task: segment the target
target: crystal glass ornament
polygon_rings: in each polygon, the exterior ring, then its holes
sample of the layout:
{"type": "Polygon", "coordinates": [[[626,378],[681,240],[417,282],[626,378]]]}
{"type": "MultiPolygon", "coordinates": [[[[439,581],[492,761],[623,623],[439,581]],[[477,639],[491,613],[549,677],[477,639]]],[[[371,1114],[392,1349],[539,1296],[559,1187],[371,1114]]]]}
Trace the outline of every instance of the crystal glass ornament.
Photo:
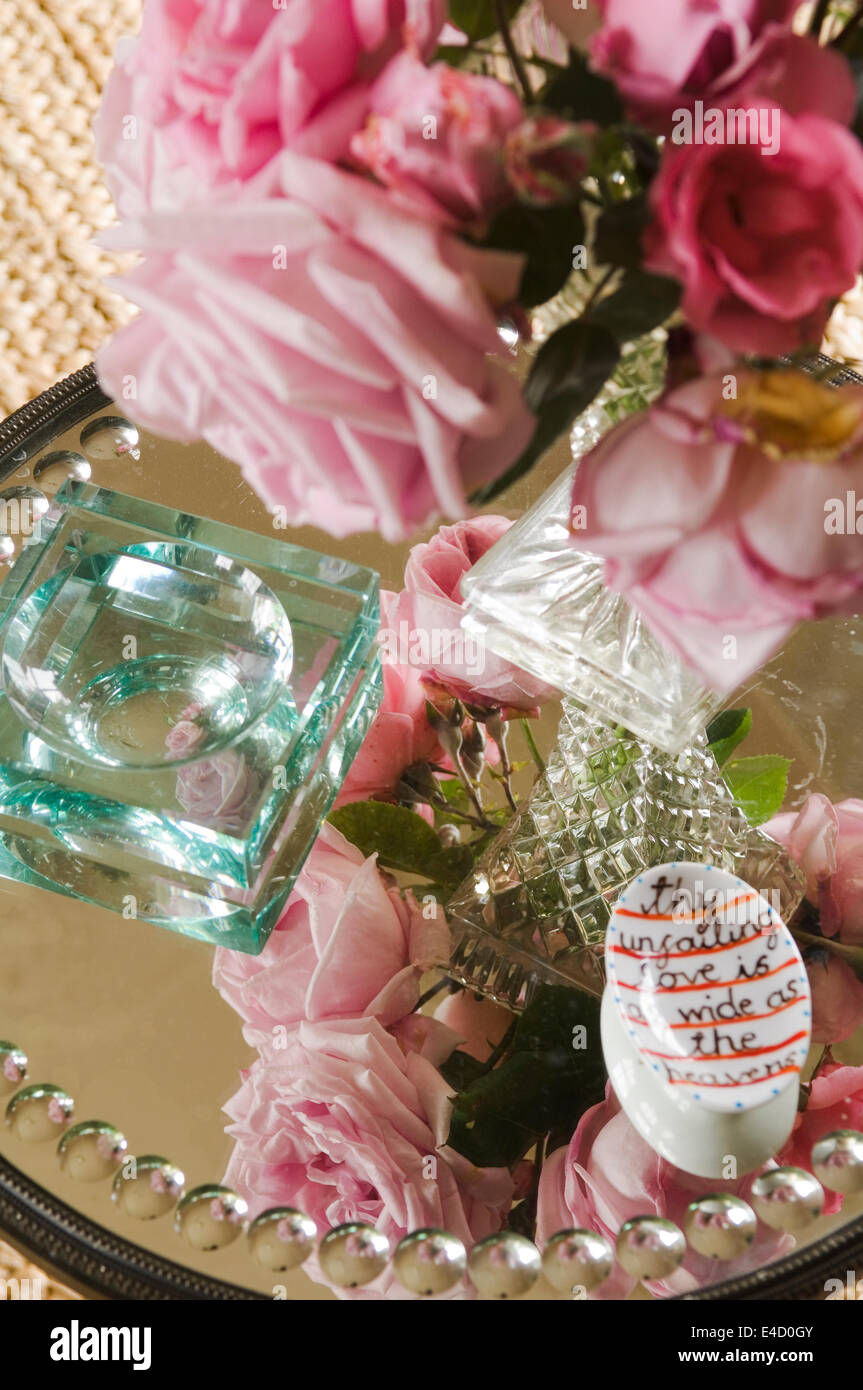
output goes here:
{"type": "Polygon", "coordinates": [[[254,953],[261,949],[379,703],[378,578],[366,568],[72,480],[63,486],[0,588],[0,875],[75,896],[201,939],[254,953]]]}
{"type": "Polygon", "coordinates": [[[786,922],[803,897],[805,885],[800,872],[778,844],[748,822],[724,783],[703,732],[685,752],[670,756],[624,730],[595,722],[575,700],[565,700],[557,745],[526,804],[496,838],[448,905],[453,948],[448,971],[462,983],[515,1009],[523,1008],[537,984],[575,985],[599,996],[603,988],[602,944],[610,914],[622,890],[646,868],[673,861],[695,861],[715,865],[756,886],[786,922]]]}
{"type": "Polygon", "coordinates": [[[58,1161],[65,1174],[77,1181],[94,1182],[113,1176],[124,1159],[128,1146],[125,1136],[113,1125],[98,1121],[85,1121],[71,1127],[62,1137],[57,1148],[58,1161]]]}
{"type": "Polygon", "coordinates": [[[686,1240],[696,1253],[721,1261],[737,1259],[743,1255],[754,1240],[757,1229],[757,1218],[750,1205],[740,1197],[727,1193],[705,1195],[693,1201],[687,1208],[684,1224],[686,1240]]]}
{"type": "Polygon", "coordinates": [[[321,1268],[326,1278],[339,1287],[354,1288],[361,1287],[371,1282],[385,1270],[390,1256],[390,1242],[384,1234],[365,1223],[354,1222],[343,1224],[330,1230],[321,1240],[318,1253],[321,1268]]]}
{"type": "Polygon", "coordinates": [[[285,1207],[269,1209],[263,1212],[250,1224],[247,1237],[249,1250],[254,1260],[263,1267],[274,1272],[286,1272],[300,1266],[308,1257],[314,1249],[317,1231],[315,1222],[303,1212],[293,1208],[285,1207]]]}
{"type": "Polygon", "coordinates": [[[533,1242],[515,1231],[506,1230],[483,1238],[472,1249],[468,1258],[469,1277],[479,1293],[485,1298],[502,1300],[524,1296],[535,1283],[542,1269],[541,1255],[533,1242]]]}
{"type": "Polygon", "coordinates": [[[546,1244],[542,1257],[542,1269],[546,1279],[558,1291],[571,1293],[577,1290],[592,1291],[609,1277],[613,1266],[614,1254],[611,1244],[603,1234],[576,1227],[558,1232],[546,1244]]]}
{"type": "Polygon", "coordinates": [[[816,1177],[802,1169],[791,1166],[785,1166],[766,1171],[755,1179],[751,1187],[752,1204],[760,1220],[772,1228],[796,1234],[817,1219],[823,1211],[825,1196],[822,1186],[816,1177]]]}
{"type": "Polygon", "coordinates": [[[153,1220],[170,1212],[184,1192],[185,1178],[182,1170],[165,1158],[155,1155],[143,1155],[125,1163],[117,1173],[112,1186],[112,1199],[126,1215],[138,1220],[153,1220]]]}
{"type": "Polygon", "coordinates": [[[811,1153],[811,1160],[814,1174],[826,1189],[846,1194],[863,1191],[863,1134],[852,1130],[835,1130],[825,1135],[814,1144],[811,1153]]]}
{"type": "Polygon", "coordinates": [[[442,1230],[425,1228],[407,1234],[398,1244],[392,1259],[393,1273],[404,1288],[422,1297],[432,1297],[448,1291],[461,1280],[467,1265],[467,1257],[465,1247],[461,1240],[442,1230]]]}

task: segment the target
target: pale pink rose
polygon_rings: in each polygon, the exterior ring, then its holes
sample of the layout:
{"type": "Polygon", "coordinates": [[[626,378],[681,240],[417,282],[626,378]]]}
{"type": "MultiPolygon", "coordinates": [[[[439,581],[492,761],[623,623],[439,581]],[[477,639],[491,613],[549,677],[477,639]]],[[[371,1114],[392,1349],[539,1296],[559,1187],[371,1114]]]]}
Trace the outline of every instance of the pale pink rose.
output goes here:
{"type": "Polygon", "coordinates": [[[184,718],[171,728],[165,738],[165,744],[172,756],[178,758],[190,755],[203,739],[204,731],[200,726],[184,718]]]}
{"type": "Polygon", "coordinates": [[[98,370],[107,391],[119,399],[130,372],[137,380],[136,420],[161,434],[184,440],[202,438],[240,464],[248,481],[267,504],[283,506],[293,526],[318,525],[338,536],[371,529],[396,542],[439,515],[464,515],[470,493],[505,470],[523,449],[535,425],[515,377],[504,367],[493,304],[516,298],[523,257],[472,247],[439,224],[404,208],[373,180],[285,151],[256,177],[193,208],[144,214],[104,238],[145,252],[145,260],[122,281],[122,290],[145,309],[98,353],[98,370]]]}
{"type": "Polygon", "coordinates": [[[498,657],[475,641],[465,643],[461,627],[462,606],[461,581],[473,566],[511,526],[512,522],[501,516],[481,516],[442,528],[428,542],[412,547],[405,572],[405,589],[399,596],[395,611],[395,624],[404,623],[410,632],[425,635],[425,648],[431,659],[423,668],[425,675],[452,694],[475,704],[501,707],[508,711],[529,711],[556,695],[555,691],[498,657]]]}
{"type": "MultiPolygon", "coordinates": [[[[463,1240],[467,1247],[501,1227],[511,1203],[514,1183],[507,1169],[477,1169],[446,1146],[451,1110],[449,1090],[434,1065],[413,1051],[403,1052],[396,1040],[371,1018],[300,1024],[277,1060],[255,1062],[246,1074],[241,1088],[226,1107],[235,1144],[224,1182],[247,1199],[251,1217],[272,1206],[290,1205],[308,1213],[321,1231],[352,1220],[372,1224],[394,1244],[410,1231],[425,1227],[442,1228],[463,1240]]],[[[335,1290],[342,1298],[409,1298],[389,1270],[360,1290],[335,1290]]],[[[303,1267],[314,1280],[326,1283],[315,1253],[303,1267]]],[[[464,1285],[449,1295],[458,1299],[470,1296],[464,1285]]]]}
{"type": "Polygon", "coordinates": [[[855,110],[854,83],[848,63],[836,52],[819,47],[814,39],[797,36],[788,27],[800,0],[727,0],[709,5],[700,0],[598,0],[604,23],[589,45],[593,65],[614,80],[632,116],[656,128],[668,130],[673,112],[691,107],[697,99],[712,107],[728,100],[738,105],[741,94],[755,90],[791,111],[812,110],[848,123],[855,110]]]}
{"type": "Polygon", "coordinates": [[[277,5],[267,0],[147,0],[139,40],[121,45],[97,125],[101,159],[124,194],[129,159],[140,159],[142,173],[149,179],[158,168],[170,170],[179,196],[234,176],[247,177],[286,146],[335,161],[346,155],[349,138],[365,117],[370,80],[406,42],[414,52],[431,53],[447,10],[443,0],[289,0],[277,5]]]}
{"type": "MultiPolygon", "coordinates": [[[[811,1170],[811,1151],[814,1144],[830,1132],[838,1129],[863,1130],[863,1067],[828,1062],[820,1065],[812,1083],[806,1107],[797,1117],[792,1135],[776,1158],[779,1163],[811,1170]]],[[[830,1215],[840,1210],[844,1197],[825,1186],[825,1214],[830,1215]]]]}
{"type": "Polygon", "coordinates": [[[793,116],[753,96],[739,109],[772,113],[780,123],[778,152],[765,156],[760,144],[692,144],[666,147],[658,174],[651,187],[653,219],[645,235],[646,266],[682,280],[684,288],[682,309],[691,325],[739,352],[780,355],[819,340],[835,300],[852,286],[863,260],[863,152],[857,139],[841,125],[818,115],[793,116]]]}
{"type": "Polygon", "coordinates": [[[241,819],[243,813],[258,788],[244,758],[235,751],[230,749],[181,767],[177,775],[176,788],[177,799],[185,811],[197,820],[230,824],[241,819]]]}
{"type": "MultiPolygon", "coordinates": [[[[724,1191],[748,1199],[753,1175],[734,1181],[703,1179],[682,1172],[664,1160],[642,1139],[623,1112],[609,1082],[605,1100],[585,1112],[568,1146],[556,1149],[546,1160],[540,1177],[537,1216],[537,1242],[541,1249],[557,1231],[569,1228],[587,1228],[607,1236],[614,1243],[622,1223],[636,1216],[651,1215],[666,1217],[682,1228],[687,1206],[698,1197],[724,1191]]],[[[741,1258],[724,1263],[718,1275],[716,1262],[688,1250],[681,1268],[664,1280],[645,1283],[655,1296],[668,1296],[689,1291],[763,1266],[767,1261],[793,1247],[793,1239],[761,1226],[752,1245],[741,1258]]],[[[616,1264],[611,1277],[588,1297],[602,1299],[625,1299],[637,1282],[616,1264]]]]}
{"type": "Polygon", "coordinates": [[[502,1006],[487,998],[479,998],[469,990],[460,990],[453,994],[447,995],[435,1010],[434,1017],[458,1035],[460,1050],[465,1051],[481,1062],[486,1062],[513,1022],[515,1016],[502,1006]]]}
{"type": "Polygon", "coordinates": [[[392,798],[406,769],[414,763],[425,761],[441,763],[446,756],[426,715],[427,693],[422,683],[420,671],[399,659],[403,654],[395,621],[396,595],[384,590],[381,595],[381,624],[379,639],[382,649],[383,699],[374,720],[344,781],[336,802],[338,806],[357,800],[392,798]]]}
{"type": "MultiPolygon", "coordinates": [[[[764,831],[784,846],[806,874],[808,900],[818,909],[821,932],[828,938],[837,936],[843,945],[863,946],[863,800],[849,799],[833,805],[823,794],[810,794],[800,811],[779,814],[764,826],[764,831]]],[[[851,1036],[863,1023],[863,985],[848,963],[829,951],[812,948],[804,954],[812,992],[812,1033],[814,1042],[837,1043],[851,1036]]]]}
{"type": "Polygon", "coordinates": [[[373,858],[367,859],[330,824],[324,823],[297,879],[283,913],[262,952],[257,957],[221,948],[215,952],[213,976],[215,986],[243,1020],[245,1040],[276,1060],[283,1056],[284,1029],[293,1029],[304,1019],[315,1021],[336,1017],[375,1016],[388,1026],[409,1013],[417,1004],[421,974],[434,962],[448,959],[448,933],[443,912],[426,919],[410,894],[404,899],[397,889],[388,887],[373,858]]]}
{"type": "Polygon", "coordinates": [[[824,524],[828,500],[845,497],[848,488],[863,496],[863,449],[859,421],[863,413],[863,388],[848,388],[831,396],[795,372],[754,374],[741,369],[736,372],[737,399],[722,401],[723,376],[705,377],[670,391],[652,408],[612,430],[579,465],[573,487],[573,544],[605,557],[605,577],[611,588],[627,595],[659,638],[676,652],[714,689],[727,694],[772,655],[800,620],[859,607],[863,575],[863,549],[857,534],[832,534],[824,524]],[[845,445],[822,447],[820,419],[842,417],[845,445]],[[736,652],[724,639],[735,638],[736,652]]]}
{"type": "Polygon", "coordinates": [[[807,896],[812,904],[819,909],[821,930],[828,938],[837,935],[846,945],[863,945],[863,800],[852,798],[833,804],[823,794],[810,794],[800,811],[779,814],[764,826],[765,832],[781,843],[805,872],[807,880],[807,896]]]}
{"type": "Polygon", "coordinates": [[[504,154],[506,175],[512,188],[523,202],[542,206],[576,200],[590,160],[595,128],[587,123],[575,124],[552,115],[527,116],[507,139],[504,154]]]}
{"type": "Polygon", "coordinates": [[[350,150],[355,159],[402,198],[426,212],[459,223],[482,222],[512,197],[502,157],[507,136],[522,122],[522,107],[516,95],[498,80],[467,73],[440,63],[427,68],[413,56],[404,53],[390,63],[374,86],[371,95],[371,113],[363,130],[353,137],[350,150]]]}

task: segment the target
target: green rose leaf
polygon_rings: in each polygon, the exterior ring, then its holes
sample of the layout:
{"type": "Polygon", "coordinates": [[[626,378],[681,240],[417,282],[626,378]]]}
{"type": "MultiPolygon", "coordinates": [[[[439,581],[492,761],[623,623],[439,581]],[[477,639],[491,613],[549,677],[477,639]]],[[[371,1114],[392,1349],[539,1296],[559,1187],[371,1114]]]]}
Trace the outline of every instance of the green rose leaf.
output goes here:
{"type": "Polygon", "coordinates": [[[598,219],[593,251],[595,261],[599,264],[635,270],[641,267],[643,257],[642,244],[643,233],[650,219],[647,203],[643,196],[636,197],[608,206],[598,219]]]}
{"type": "Polygon", "coordinates": [[[588,68],[586,57],[581,53],[571,49],[569,66],[552,79],[541,94],[540,101],[542,106],[574,121],[589,120],[603,126],[616,124],[623,119],[623,109],[620,97],[613,82],[588,68]]]}
{"type": "Polygon", "coordinates": [[[526,259],[518,296],[521,303],[528,308],[545,303],[560,291],[572,272],[575,247],[584,245],[585,232],[584,223],[578,207],[571,203],[555,205],[550,207],[533,207],[516,202],[505,207],[494,219],[482,244],[487,248],[523,254],[526,259]]]}
{"type": "Polygon", "coordinates": [[[665,322],[678,308],[682,291],[681,285],[674,279],[640,270],[631,270],[625,275],[619,288],[596,304],[591,313],[591,320],[606,327],[621,344],[637,339],[665,322]]]}
{"type": "Polygon", "coordinates": [[[327,819],[367,857],[377,853],[379,864],[383,867],[418,875],[444,887],[456,888],[466,875],[474,860],[468,845],[443,849],[435,832],[421,816],[406,808],[381,802],[369,801],[352,803],[331,812],[327,819]]]}
{"type": "Polygon", "coordinates": [[[604,1096],[606,1072],[602,1054],[599,1027],[599,1001],[577,990],[563,987],[543,986],[518,1021],[510,1053],[494,1070],[478,1077],[456,1097],[449,1143],[473,1161],[497,1164],[511,1163],[524,1155],[537,1139],[550,1131],[572,1133],[583,1111],[604,1096]]]}
{"type": "Polygon", "coordinates": [[[616,367],[620,356],[619,347],[608,329],[585,318],[581,318],[565,325],[554,333],[539,350],[525,388],[525,400],[538,419],[532,439],[516,463],[500,478],[479,491],[472,500],[479,506],[488,503],[526,473],[592,402],[616,367]]]}
{"type": "Polygon", "coordinates": [[[723,776],[730,790],[752,825],[762,825],[781,809],[786,793],[788,776],[791,760],[777,755],[765,755],[735,760],[724,767],[723,776]]]}
{"type": "MultiPolygon", "coordinates": [[[[497,6],[493,0],[450,0],[449,11],[449,19],[456,27],[466,33],[472,43],[488,37],[497,32],[500,26],[497,6]]],[[[504,15],[507,21],[514,18],[522,4],[522,0],[503,0],[504,15]]]]}
{"type": "Polygon", "coordinates": [[[706,732],[709,746],[720,768],[726,762],[734,750],[750,732],[752,725],[752,714],[749,707],[722,711],[708,724],[706,732]]]}

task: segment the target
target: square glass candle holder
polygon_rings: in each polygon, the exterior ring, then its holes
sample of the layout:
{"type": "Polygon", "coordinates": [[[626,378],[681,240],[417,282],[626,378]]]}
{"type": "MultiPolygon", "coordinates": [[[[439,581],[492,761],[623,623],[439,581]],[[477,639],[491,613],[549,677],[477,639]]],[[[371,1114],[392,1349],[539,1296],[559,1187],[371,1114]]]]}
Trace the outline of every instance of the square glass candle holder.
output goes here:
{"type": "Polygon", "coordinates": [[[84,899],[207,941],[256,954],[262,948],[380,702],[379,581],[374,571],[301,548],[80,482],[65,484],[0,588],[0,875],[84,899]]]}

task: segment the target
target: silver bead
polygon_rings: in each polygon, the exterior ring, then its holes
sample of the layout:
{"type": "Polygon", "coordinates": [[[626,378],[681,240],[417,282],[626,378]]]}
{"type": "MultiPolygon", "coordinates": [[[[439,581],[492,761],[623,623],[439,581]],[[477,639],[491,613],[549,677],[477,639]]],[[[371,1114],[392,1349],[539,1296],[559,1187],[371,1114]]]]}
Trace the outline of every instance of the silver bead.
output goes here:
{"type": "Polygon", "coordinates": [[[390,1245],[388,1238],[370,1225],[353,1222],[343,1224],[330,1230],[321,1241],[319,1248],[319,1260],[322,1271],[329,1281],[339,1287],[354,1288],[368,1284],[383,1272],[389,1259],[390,1245]]]}
{"type": "Polygon", "coordinates": [[[164,1215],[171,1210],[182,1195],[185,1183],[184,1173],[168,1160],[156,1155],[146,1155],[126,1160],[114,1179],[112,1191],[112,1198],[126,1215],[138,1220],[152,1220],[164,1215]]]}
{"type": "Polygon", "coordinates": [[[59,1133],[68,1125],[74,1110],[74,1101],[61,1088],[49,1085],[30,1085],[13,1096],[6,1107],[6,1122],[17,1138],[27,1142],[44,1142],[56,1139],[59,1133]]]}
{"type": "Polygon", "coordinates": [[[822,1213],[824,1202],[824,1192],[818,1179],[802,1169],[788,1166],[761,1173],[754,1181],[751,1190],[753,1205],[760,1219],[771,1228],[791,1232],[802,1230],[822,1213]]]}
{"type": "Polygon", "coordinates": [[[666,1278],[679,1267],[686,1253],[686,1243],[683,1234],[675,1224],[666,1218],[654,1216],[639,1216],[625,1222],[618,1235],[616,1243],[616,1255],[621,1266],[630,1275],[640,1280],[654,1280],[666,1278]]]}
{"type": "Polygon", "coordinates": [[[103,1180],[113,1175],[122,1161],[128,1146],[126,1138],[112,1125],[98,1121],[86,1121],[73,1126],[64,1134],[58,1145],[58,1159],[63,1172],[75,1180],[87,1182],[103,1180]]]}
{"type": "Polygon", "coordinates": [[[514,1231],[504,1231],[487,1237],[473,1246],[468,1261],[469,1276],[479,1293],[488,1298],[499,1299],[517,1298],[526,1293],[536,1281],[541,1270],[541,1258],[538,1250],[532,1241],[514,1231]]]}
{"type": "Polygon", "coordinates": [[[863,1190],[863,1134],[852,1130],[837,1130],[829,1133],[816,1142],[811,1151],[811,1159],[815,1175],[825,1187],[833,1191],[848,1194],[863,1190]]]}
{"type": "Polygon", "coordinates": [[[79,453],[65,449],[52,451],[42,456],[36,463],[33,470],[34,482],[38,480],[40,487],[51,489],[59,487],[65,480],[88,481],[91,476],[91,464],[79,453]]]}
{"type": "Polygon", "coordinates": [[[754,1239],[757,1231],[757,1217],[749,1204],[734,1194],[707,1194],[693,1201],[687,1208],[684,1223],[685,1236],[691,1248],[698,1254],[721,1261],[736,1259],[743,1255],[754,1239]]]}
{"type": "Polygon", "coordinates": [[[26,1079],[28,1062],[26,1054],[9,1041],[0,1040],[0,1094],[9,1094],[20,1089],[22,1082],[26,1079]]]}
{"type": "Polygon", "coordinates": [[[428,1298],[443,1293],[455,1286],[463,1276],[467,1262],[466,1250],[462,1241],[442,1230],[427,1228],[410,1233],[399,1242],[393,1256],[393,1270],[398,1281],[411,1292],[428,1298]]]}
{"type": "Polygon", "coordinates": [[[80,436],[80,446],[90,458],[98,460],[108,460],[127,457],[140,458],[139,435],[137,428],[125,418],[117,416],[102,416],[88,423],[83,429],[80,436]]]}
{"type": "Polygon", "coordinates": [[[193,1189],[178,1201],[173,1228],[196,1250],[206,1252],[227,1247],[242,1233],[248,1208],[245,1200],[227,1187],[207,1183],[193,1189]]]}
{"type": "Polygon", "coordinates": [[[559,1231],[546,1244],[542,1257],[542,1269],[547,1280],[556,1290],[568,1292],[582,1289],[588,1292],[594,1289],[607,1279],[613,1266],[614,1254],[611,1244],[605,1236],[585,1229],[578,1228],[559,1231]]]}
{"type": "Polygon", "coordinates": [[[317,1235],[316,1224],[311,1218],[296,1209],[284,1207],[271,1209],[262,1213],[251,1223],[248,1233],[248,1242],[251,1256],[259,1265],[273,1272],[285,1272],[300,1266],[313,1250],[317,1235]]]}

